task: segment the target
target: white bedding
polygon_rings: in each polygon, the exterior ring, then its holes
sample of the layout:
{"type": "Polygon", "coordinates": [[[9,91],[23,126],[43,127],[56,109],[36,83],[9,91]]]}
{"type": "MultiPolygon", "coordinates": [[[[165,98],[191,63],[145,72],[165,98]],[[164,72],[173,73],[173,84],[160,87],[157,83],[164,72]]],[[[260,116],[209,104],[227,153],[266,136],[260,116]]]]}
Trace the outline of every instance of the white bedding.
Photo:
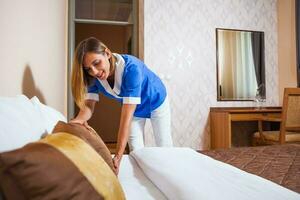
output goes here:
{"type": "Polygon", "coordinates": [[[118,177],[126,196],[126,200],[166,200],[165,196],[161,193],[159,189],[146,177],[137,164],[133,158],[127,155],[124,155],[122,159],[122,160],[118,177]]]}
{"type": "Polygon", "coordinates": [[[269,200],[293,200],[300,199],[300,195],[294,192],[272,182],[252,174],[243,171],[230,165],[221,162],[213,159],[188,148],[162,148],[152,147],[150,148],[145,148],[132,152],[130,155],[134,157],[136,161],[145,174],[164,194],[169,199],[174,200],[178,199],[183,200],[203,199],[205,200],[226,199],[231,200],[235,199],[242,200],[251,200],[256,199],[269,200]]]}

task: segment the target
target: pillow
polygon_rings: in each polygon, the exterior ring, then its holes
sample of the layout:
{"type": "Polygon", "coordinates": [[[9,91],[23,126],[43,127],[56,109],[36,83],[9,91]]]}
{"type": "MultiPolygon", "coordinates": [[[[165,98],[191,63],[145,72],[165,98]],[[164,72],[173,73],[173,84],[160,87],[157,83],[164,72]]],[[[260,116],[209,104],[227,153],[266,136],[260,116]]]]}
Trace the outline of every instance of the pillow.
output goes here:
{"type": "Polygon", "coordinates": [[[7,199],[43,199],[47,200],[54,199],[72,199],[77,200],[87,199],[92,200],[97,199],[125,199],[123,191],[117,178],[106,163],[93,148],[81,139],[71,134],[62,132],[60,133],[52,134],[39,141],[28,144],[22,148],[12,151],[0,154],[0,184],[7,199]]]}
{"type": "Polygon", "coordinates": [[[21,147],[30,142],[39,140],[45,131],[39,110],[34,106],[26,96],[22,95],[15,97],[0,97],[0,152],[8,151],[16,149],[21,147]]]}
{"type": "Polygon", "coordinates": [[[46,133],[51,133],[54,127],[58,121],[62,121],[66,122],[67,120],[65,116],[58,111],[53,108],[46,105],[45,105],[39,101],[39,99],[35,96],[36,97],[32,97],[30,100],[35,107],[40,111],[40,114],[42,118],[44,128],[46,133]]]}
{"type": "Polygon", "coordinates": [[[113,171],[115,172],[115,169],[112,161],[112,157],[109,150],[103,141],[94,129],[88,129],[84,126],[79,124],[70,123],[66,123],[61,121],[59,121],[53,130],[53,133],[60,132],[66,132],[74,135],[79,137],[92,146],[96,152],[100,155],[113,171]]]}

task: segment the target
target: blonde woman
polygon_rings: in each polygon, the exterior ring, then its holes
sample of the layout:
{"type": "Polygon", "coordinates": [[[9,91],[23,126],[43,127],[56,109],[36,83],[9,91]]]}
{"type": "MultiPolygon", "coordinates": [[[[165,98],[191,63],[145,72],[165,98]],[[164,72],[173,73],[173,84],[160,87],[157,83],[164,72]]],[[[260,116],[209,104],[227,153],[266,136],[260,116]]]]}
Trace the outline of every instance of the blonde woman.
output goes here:
{"type": "Polygon", "coordinates": [[[116,53],[112,53],[107,46],[95,38],[87,38],[79,43],[76,49],[74,58],[72,74],[72,92],[76,103],[80,109],[78,115],[69,122],[74,123],[87,124],[87,120],[89,120],[93,113],[95,104],[99,99],[99,93],[118,101],[122,104],[122,108],[117,143],[117,152],[113,160],[114,165],[117,172],[127,143],[128,142],[131,151],[144,147],[144,128],[146,119],[150,118],[153,129],[155,141],[157,146],[173,146],[171,135],[170,120],[170,109],[166,89],[159,77],[152,72],[142,61],[135,57],[130,55],[121,55],[116,53]]]}

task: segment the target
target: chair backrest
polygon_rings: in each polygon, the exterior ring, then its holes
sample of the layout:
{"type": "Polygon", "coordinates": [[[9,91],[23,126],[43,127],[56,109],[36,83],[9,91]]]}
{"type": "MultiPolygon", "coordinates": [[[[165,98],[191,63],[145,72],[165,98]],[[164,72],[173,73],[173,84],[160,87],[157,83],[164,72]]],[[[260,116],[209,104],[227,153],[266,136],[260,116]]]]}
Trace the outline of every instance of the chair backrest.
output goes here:
{"type": "Polygon", "coordinates": [[[285,88],[284,91],[283,103],[282,112],[282,119],[280,133],[280,143],[284,143],[285,139],[286,131],[296,132],[300,132],[300,88],[285,88]]]}

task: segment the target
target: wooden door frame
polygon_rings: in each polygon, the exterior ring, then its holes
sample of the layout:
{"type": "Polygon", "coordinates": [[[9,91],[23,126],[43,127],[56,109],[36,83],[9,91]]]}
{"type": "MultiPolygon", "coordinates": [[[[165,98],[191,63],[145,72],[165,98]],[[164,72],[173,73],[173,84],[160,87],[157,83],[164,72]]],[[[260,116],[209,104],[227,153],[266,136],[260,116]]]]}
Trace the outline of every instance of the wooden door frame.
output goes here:
{"type": "Polygon", "coordinates": [[[300,87],[300,35],[299,37],[300,31],[300,0],[295,0],[295,14],[296,20],[295,18],[296,26],[296,56],[297,62],[296,60],[297,66],[297,82],[298,82],[297,86],[300,87]]]}
{"type": "Polygon", "coordinates": [[[142,60],[144,60],[144,0],[134,0],[137,1],[137,6],[136,4],[137,10],[137,14],[136,12],[137,19],[137,23],[135,24],[139,25],[137,27],[137,57],[141,59],[142,60]]]}

